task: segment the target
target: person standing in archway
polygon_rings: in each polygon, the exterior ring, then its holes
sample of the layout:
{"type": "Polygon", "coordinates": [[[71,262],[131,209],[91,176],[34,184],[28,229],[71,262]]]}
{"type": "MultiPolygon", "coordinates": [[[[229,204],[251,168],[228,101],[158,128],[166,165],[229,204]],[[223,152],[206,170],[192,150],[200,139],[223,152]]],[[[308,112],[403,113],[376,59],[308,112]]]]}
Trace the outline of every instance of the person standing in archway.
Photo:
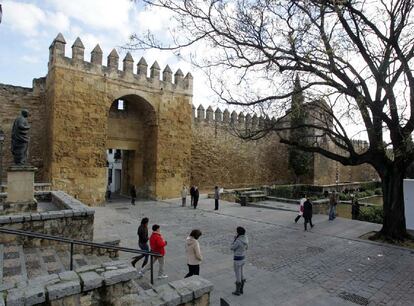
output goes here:
{"type": "Polygon", "coordinates": [[[131,202],[132,205],[135,205],[135,201],[137,196],[136,191],[135,185],[132,185],[130,190],[131,202]]]}

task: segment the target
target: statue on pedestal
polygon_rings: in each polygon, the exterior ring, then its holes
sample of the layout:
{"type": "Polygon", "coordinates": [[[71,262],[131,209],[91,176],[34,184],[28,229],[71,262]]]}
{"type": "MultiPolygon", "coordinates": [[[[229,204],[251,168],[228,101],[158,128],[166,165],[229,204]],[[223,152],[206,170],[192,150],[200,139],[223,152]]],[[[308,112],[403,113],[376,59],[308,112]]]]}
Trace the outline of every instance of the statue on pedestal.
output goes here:
{"type": "Polygon", "coordinates": [[[30,139],[29,134],[30,126],[27,120],[29,113],[26,109],[21,111],[21,115],[15,119],[12,130],[11,145],[11,149],[13,156],[15,165],[25,165],[27,160],[27,154],[29,141],[30,139]]]}

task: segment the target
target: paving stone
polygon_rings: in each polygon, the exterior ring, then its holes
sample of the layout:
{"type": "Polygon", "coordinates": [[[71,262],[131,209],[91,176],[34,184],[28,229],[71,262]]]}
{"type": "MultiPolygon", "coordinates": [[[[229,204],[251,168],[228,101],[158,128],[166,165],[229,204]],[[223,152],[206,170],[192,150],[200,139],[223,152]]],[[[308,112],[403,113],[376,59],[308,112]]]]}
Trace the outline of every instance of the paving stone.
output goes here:
{"type": "Polygon", "coordinates": [[[45,286],[53,284],[60,282],[60,280],[57,274],[51,274],[49,275],[44,275],[31,279],[29,279],[29,284],[33,285],[37,285],[45,287],[45,286]]]}
{"type": "Polygon", "coordinates": [[[25,298],[23,289],[17,288],[15,289],[8,290],[7,294],[7,298],[6,302],[7,306],[20,306],[25,304],[25,298]]]}
{"type": "Polygon", "coordinates": [[[121,269],[107,271],[101,274],[104,279],[105,285],[108,286],[114,284],[132,279],[137,277],[138,275],[138,271],[131,267],[127,268],[121,269]]]}
{"type": "Polygon", "coordinates": [[[154,287],[154,290],[163,301],[167,302],[168,306],[178,305],[183,302],[182,301],[181,297],[173,287],[172,288],[169,284],[165,284],[160,286],[154,287]]]}
{"type": "Polygon", "coordinates": [[[194,295],[192,290],[186,286],[189,284],[183,280],[175,280],[177,281],[170,282],[169,285],[176,290],[176,292],[180,295],[181,299],[181,303],[187,303],[193,300],[194,295]]]}
{"type": "MultiPolygon", "coordinates": [[[[83,266],[75,269],[75,272],[80,273],[86,272],[89,271],[93,271],[100,268],[102,266],[100,265],[85,265],[87,266],[83,266]]],[[[102,273],[103,272],[106,270],[102,269],[102,273]]]]}
{"type": "Polygon", "coordinates": [[[80,283],[79,281],[67,281],[65,282],[61,282],[51,285],[46,286],[47,294],[49,302],[50,301],[58,299],[63,297],[72,295],[77,294],[81,292],[81,288],[80,283]]]}
{"type": "Polygon", "coordinates": [[[31,286],[24,289],[25,303],[25,305],[34,305],[42,303],[46,301],[46,299],[45,290],[43,286],[31,286]]]}
{"type": "MultiPolygon", "coordinates": [[[[414,253],[400,249],[359,239],[360,235],[370,231],[380,229],[380,225],[338,218],[330,223],[325,215],[314,215],[313,221],[317,225],[309,232],[303,232],[303,223],[294,224],[295,212],[245,207],[222,201],[218,212],[213,212],[214,200],[200,199],[198,210],[181,207],[180,199],[164,201],[143,201],[132,207],[127,200],[114,200],[105,207],[95,207],[95,238],[119,235],[124,246],[136,246],[136,229],[142,216],[147,216],[161,226],[162,233],[168,242],[165,269],[169,276],[168,280],[155,280],[156,284],[164,284],[169,281],[173,284],[186,274],[184,241],[191,229],[198,228],[204,233],[199,240],[204,259],[200,267],[201,276],[211,281],[215,287],[211,295],[211,305],[219,305],[219,297],[225,297],[232,305],[249,306],[253,300],[260,301],[264,305],[274,305],[274,301],[282,301],[280,305],[298,305],[297,292],[301,292],[303,296],[317,292],[320,301],[312,300],[312,305],[327,305],[334,297],[335,306],[351,304],[338,296],[341,290],[357,295],[360,290],[368,295],[368,299],[373,299],[378,292],[383,292],[389,297],[391,306],[393,301],[405,300],[414,301],[414,253]],[[234,289],[234,276],[230,246],[237,226],[245,226],[250,242],[245,268],[245,275],[248,280],[245,287],[247,294],[242,298],[231,296],[234,289]],[[129,210],[116,210],[126,206],[129,210]],[[377,277],[386,284],[376,281],[377,277]]],[[[189,289],[182,285],[176,291],[182,295],[191,294],[189,289]]],[[[120,253],[121,259],[131,259],[131,254],[120,253]]],[[[149,280],[148,272],[144,279],[149,280]]]]}
{"type": "Polygon", "coordinates": [[[20,254],[19,256],[19,252],[6,252],[3,254],[3,258],[4,260],[8,259],[12,259],[19,258],[20,254]]]}
{"type": "Polygon", "coordinates": [[[9,216],[0,216],[0,224],[9,224],[11,221],[9,216]]]}
{"type": "Polygon", "coordinates": [[[104,277],[100,276],[100,275],[93,271],[89,271],[89,272],[80,273],[79,275],[81,279],[82,286],[82,290],[84,291],[88,291],[102,286],[104,279],[104,277]]]}
{"type": "Polygon", "coordinates": [[[64,271],[66,272],[59,273],[58,276],[62,281],[79,281],[79,278],[78,274],[74,271],[64,271]]]}
{"type": "Polygon", "coordinates": [[[41,220],[41,216],[40,213],[32,213],[31,216],[31,220],[33,221],[37,221],[41,220]]]}

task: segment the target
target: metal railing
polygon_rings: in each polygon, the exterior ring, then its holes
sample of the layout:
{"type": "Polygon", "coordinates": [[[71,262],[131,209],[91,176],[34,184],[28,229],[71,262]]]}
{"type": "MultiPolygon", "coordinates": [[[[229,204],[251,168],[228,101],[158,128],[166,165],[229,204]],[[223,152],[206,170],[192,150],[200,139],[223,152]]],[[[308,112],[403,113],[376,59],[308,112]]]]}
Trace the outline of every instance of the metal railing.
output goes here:
{"type": "Polygon", "coordinates": [[[20,230],[4,228],[0,228],[0,233],[20,236],[24,236],[34,238],[55,241],[63,243],[70,244],[70,270],[73,270],[73,259],[74,245],[79,245],[112,250],[150,256],[150,264],[151,276],[150,278],[151,284],[154,284],[153,265],[153,257],[160,257],[160,254],[141,250],[110,245],[110,244],[92,242],[56,236],[20,230]]]}

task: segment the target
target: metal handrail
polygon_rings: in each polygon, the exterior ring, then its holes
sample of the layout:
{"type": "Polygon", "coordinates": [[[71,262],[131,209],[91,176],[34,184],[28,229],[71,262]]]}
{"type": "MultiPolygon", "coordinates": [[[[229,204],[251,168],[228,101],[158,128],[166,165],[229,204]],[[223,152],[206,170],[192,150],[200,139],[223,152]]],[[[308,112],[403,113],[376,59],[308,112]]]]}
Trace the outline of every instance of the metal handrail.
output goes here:
{"type": "Polygon", "coordinates": [[[80,240],[62,237],[33,232],[13,229],[5,228],[0,228],[0,233],[15,235],[20,236],[24,236],[34,238],[49,240],[70,244],[70,270],[73,270],[73,245],[81,245],[99,248],[109,249],[114,250],[137,254],[147,255],[150,256],[151,276],[151,284],[155,283],[154,282],[153,275],[153,256],[159,257],[163,255],[157,253],[135,249],[117,246],[112,245],[104,243],[97,243],[89,241],[80,240]]]}

